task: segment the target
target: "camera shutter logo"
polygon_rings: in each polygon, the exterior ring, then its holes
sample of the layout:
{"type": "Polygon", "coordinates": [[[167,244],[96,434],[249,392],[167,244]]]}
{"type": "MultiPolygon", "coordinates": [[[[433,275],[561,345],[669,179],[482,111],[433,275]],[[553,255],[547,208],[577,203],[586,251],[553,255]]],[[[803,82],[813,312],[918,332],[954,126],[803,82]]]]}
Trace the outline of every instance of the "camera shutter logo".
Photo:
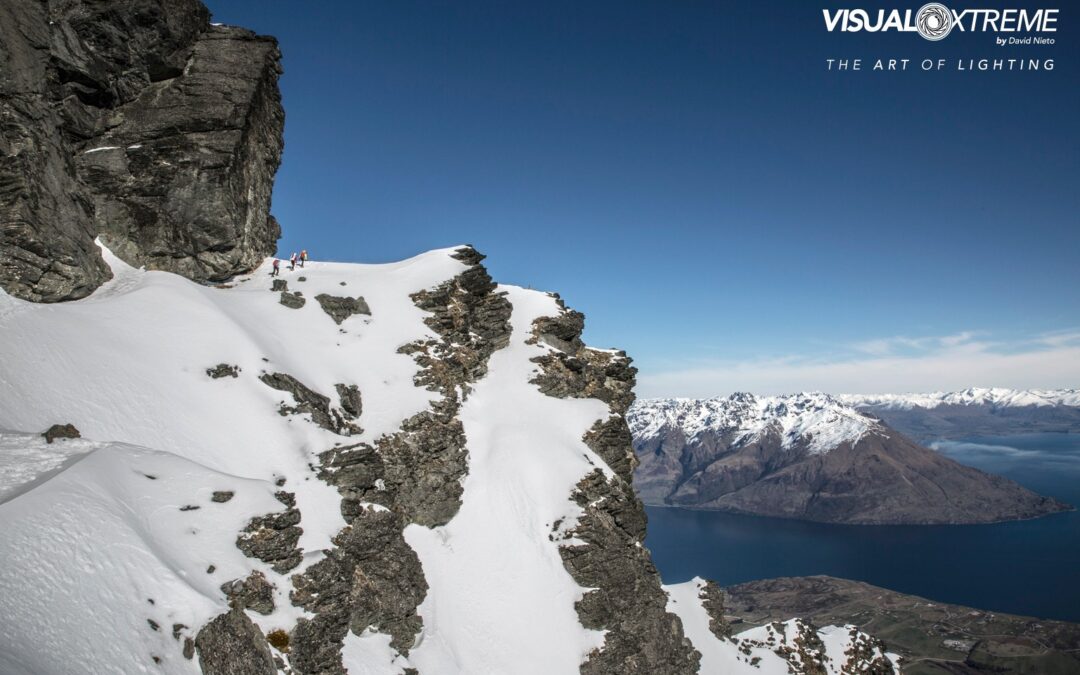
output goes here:
{"type": "Polygon", "coordinates": [[[929,3],[920,8],[917,14],[916,22],[918,33],[927,40],[936,41],[943,39],[951,32],[954,24],[952,13],[948,8],[939,3],[929,3]]]}

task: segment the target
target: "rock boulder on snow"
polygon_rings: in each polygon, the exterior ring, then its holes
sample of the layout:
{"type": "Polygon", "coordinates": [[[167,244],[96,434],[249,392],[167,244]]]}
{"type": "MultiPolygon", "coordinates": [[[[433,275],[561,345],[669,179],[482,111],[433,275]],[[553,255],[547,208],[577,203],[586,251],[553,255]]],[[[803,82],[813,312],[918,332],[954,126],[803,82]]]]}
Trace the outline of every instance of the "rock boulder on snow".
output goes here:
{"type": "Polygon", "coordinates": [[[69,423],[67,424],[57,424],[53,425],[41,435],[51,444],[58,438],[80,438],[81,435],[78,429],[73,425],[69,423]]]}
{"type": "Polygon", "coordinates": [[[363,297],[342,297],[325,294],[319,294],[315,298],[324,311],[328,315],[339,325],[348,318],[357,314],[371,315],[371,311],[363,297]]]}
{"type": "Polygon", "coordinates": [[[198,653],[200,669],[204,675],[274,675],[278,672],[265,637],[259,627],[250,620],[241,609],[236,608],[217,617],[200,630],[195,640],[195,646],[198,653]]]}

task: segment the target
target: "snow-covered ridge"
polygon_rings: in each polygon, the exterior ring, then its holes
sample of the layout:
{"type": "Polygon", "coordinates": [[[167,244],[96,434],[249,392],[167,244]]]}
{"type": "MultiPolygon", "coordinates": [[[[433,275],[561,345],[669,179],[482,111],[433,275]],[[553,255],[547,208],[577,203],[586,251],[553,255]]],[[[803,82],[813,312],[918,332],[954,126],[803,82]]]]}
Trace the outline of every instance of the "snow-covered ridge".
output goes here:
{"type": "Polygon", "coordinates": [[[852,394],[837,395],[837,399],[852,406],[864,408],[900,409],[909,410],[915,408],[933,409],[939,406],[948,405],[1007,407],[1044,407],[1057,406],[1080,407],[1080,389],[1067,389],[1045,390],[1041,389],[1019,390],[1004,388],[968,388],[960,391],[944,392],[893,394],[876,394],[872,395],[852,394]]]}
{"type": "Polygon", "coordinates": [[[630,430],[636,439],[653,438],[665,429],[680,429],[688,440],[704,432],[716,432],[732,435],[734,444],[751,442],[774,430],[779,431],[785,449],[804,444],[812,454],[823,454],[844,443],[855,443],[868,433],[886,433],[885,427],[880,422],[861,413],[849,404],[827,394],[805,392],[791,395],[758,397],[748,393],[737,393],[730,396],[705,399],[672,398],[666,399],[644,399],[635,403],[628,415],[630,430]]]}

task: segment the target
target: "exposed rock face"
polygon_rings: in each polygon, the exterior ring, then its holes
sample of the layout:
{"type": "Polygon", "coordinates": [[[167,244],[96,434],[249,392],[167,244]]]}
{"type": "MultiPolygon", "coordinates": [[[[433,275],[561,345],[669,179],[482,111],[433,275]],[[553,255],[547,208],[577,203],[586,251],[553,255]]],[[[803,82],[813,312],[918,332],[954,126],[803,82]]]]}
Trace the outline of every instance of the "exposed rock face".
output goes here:
{"type": "Polygon", "coordinates": [[[287,509],[283,511],[253,518],[243,533],[237,538],[237,546],[247,555],[261,560],[271,565],[276,572],[285,573],[299,565],[302,559],[302,553],[297,545],[303,531],[300,527],[301,514],[295,506],[295,499],[293,494],[283,491],[276,494],[279,501],[286,505],[287,509]]]}
{"type": "MultiPolygon", "coordinates": [[[[461,404],[459,392],[485,373],[489,356],[509,341],[511,308],[480,263],[484,256],[467,247],[455,255],[471,267],[444,285],[412,296],[417,306],[433,314],[425,320],[439,338],[407,345],[400,350],[411,355],[421,367],[415,383],[443,394],[429,409],[405,421],[399,432],[380,438],[373,446],[365,443],[335,447],[320,454],[319,477],[337,487],[342,497],[341,512],[348,524],[335,538],[327,557],[293,578],[292,601],[315,615],[298,623],[291,635],[290,665],[299,673],[343,673],[341,643],[350,630],[359,635],[368,628],[391,636],[391,646],[407,655],[423,623],[416,610],[429,590],[419,559],[403,538],[403,529],[411,523],[432,527],[448,523],[461,506],[461,480],[468,469],[463,426],[457,416],[461,404]]],[[[357,387],[337,384],[342,410],[359,415],[363,404],[357,387]]],[[[340,314],[342,320],[353,313],[352,298],[317,297],[328,315],[347,304],[348,314],[340,314]]]]}
{"type": "MultiPolygon", "coordinates": [[[[292,406],[282,403],[279,410],[282,415],[299,414],[308,414],[316,424],[332,432],[346,436],[359,433],[360,429],[353,422],[358,415],[344,408],[331,407],[330,398],[312,390],[292,376],[282,373],[262,373],[260,380],[272,388],[289,393],[295,402],[292,406]]],[[[351,391],[347,390],[349,400],[344,404],[355,408],[356,400],[351,391]]]]}
{"type": "Polygon", "coordinates": [[[224,363],[219,364],[206,370],[207,375],[214,379],[219,379],[225,377],[237,378],[241,369],[237,366],[224,363]]]}
{"type": "Polygon", "coordinates": [[[340,651],[342,640],[350,629],[359,634],[369,627],[392,636],[391,645],[406,654],[423,623],[415,610],[427,593],[428,587],[417,555],[405,542],[401,534],[404,524],[400,516],[391,512],[365,509],[334,539],[335,547],[328,556],[294,579],[295,589],[291,596],[294,603],[315,614],[312,620],[301,619],[293,633],[291,662],[300,673],[342,672],[340,651]]]}
{"type": "Polygon", "coordinates": [[[236,608],[217,617],[200,630],[195,641],[201,671],[206,675],[274,675],[278,672],[267,642],[260,629],[240,609],[236,608]]]}
{"type": "Polygon", "coordinates": [[[197,0],[75,0],[63,3],[5,2],[0,8],[0,276],[0,286],[17,297],[48,303],[87,295],[111,275],[93,241],[98,236],[128,263],[181,273],[195,280],[220,280],[252,268],[273,250],[281,230],[268,211],[273,178],[280,160],[283,117],[277,85],[280,57],[274,40],[238,28],[209,26],[209,11],[197,0]]]}
{"type": "Polygon", "coordinates": [[[274,611],[273,586],[261,572],[254,571],[245,579],[236,579],[222,585],[221,590],[230,600],[230,605],[242,609],[250,609],[266,616],[274,611]]]}
{"type": "Polygon", "coordinates": [[[624,415],[632,400],[636,372],[625,353],[589,349],[579,339],[584,326],[584,315],[567,309],[560,316],[541,318],[534,323],[534,339],[550,345],[555,351],[533,360],[542,368],[534,381],[545,394],[560,397],[593,397],[609,403],[612,415],[585,434],[584,442],[613,468],[617,475],[609,478],[599,469],[582,479],[572,497],[584,512],[577,525],[563,534],[586,543],[560,547],[565,567],[580,585],[594,589],[586,593],[576,607],[584,627],[607,631],[603,648],[593,651],[581,666],[581,673],[689,673],[697,671],[701,657],[684,635],[681,620],[666,611],[667,598],[648,551],[643,545],[647,523],[644,508],[631,486],[631,474],[636,464],[624,415]]]}
{"type": "Polygon", "coordinates": [[[729,399],[697,401],[649,401],[636,404],[631,413],[635,449],[640,462],[634,477],[641,496],[649,503],[828,522],[862,524],[980,523],[1029,518],[1069,509],[1067,505],[1032,492],[1007,479],[964,466],[914,442],[875,419],[821,394],[803,395],[765,404],[749,394],[737,394],[729,399]]]}
{"type": "Polygon", "coordinates": [[[715,582],[707,580],[701,591],[702,604],[710,618],[709,629],[719,639],[729,638],[732,634],[732,629],[725,616],[724,592],[715,582]]]}

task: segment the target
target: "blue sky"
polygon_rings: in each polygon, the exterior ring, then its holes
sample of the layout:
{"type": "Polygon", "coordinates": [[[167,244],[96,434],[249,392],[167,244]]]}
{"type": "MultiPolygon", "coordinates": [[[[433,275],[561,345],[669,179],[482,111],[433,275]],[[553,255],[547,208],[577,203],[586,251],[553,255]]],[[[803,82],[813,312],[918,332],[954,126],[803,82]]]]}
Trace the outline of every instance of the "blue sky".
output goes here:
{"type": "Polygon", "coordinates": [[[315,258],[370,262],[395,260],[432,248],[467,242],[489,255],[488,267],[498,281],[557,291],[588,318],[589,343],[624,348],[637,360],[641,395],[701,395],[810,389],[870,392],[988,386],[1080,386],[1080,44],[1074,8],[1063,4],[1053,47],[995,47],[991,34],[956,34],[934,44],[914,34],[826,33],[820,4],[801,2],[329,2],[209,0],[215,19],[277,36],[283,52],[286,147],[272,206],[284,229],[280,252],[306,247],[315,258]],[[825,58],[949,58],[943,72],[827,72],[825,58]],[[1052,72],[956,72],[951,60],[984,57],[1055,58],[1052,72]]]}

